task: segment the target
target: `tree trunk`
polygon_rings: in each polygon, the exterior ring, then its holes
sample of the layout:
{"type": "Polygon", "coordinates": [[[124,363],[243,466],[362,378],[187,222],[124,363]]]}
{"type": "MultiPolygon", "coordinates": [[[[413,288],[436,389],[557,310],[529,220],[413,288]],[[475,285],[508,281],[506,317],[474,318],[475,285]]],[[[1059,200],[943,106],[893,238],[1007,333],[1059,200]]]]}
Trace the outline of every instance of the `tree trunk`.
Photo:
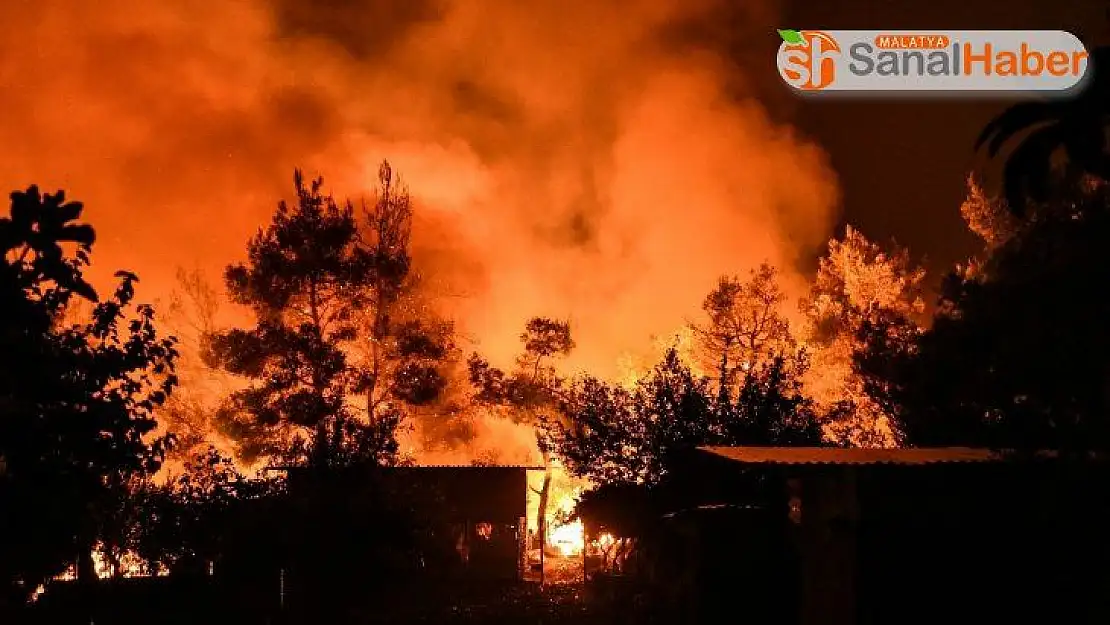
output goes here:
{"type": "Polygon", "coordinates": [[[330,442],[325,418],[321,420],[317,425],[313,443],[310,449],[309,465],[319,468],[327,466],[330,458],[330,442]]]}
{"type": "Polygon", "coordinates": [[[544,468],[544,480],[539,494],[539,498],[537,516],[537,527],[541,550],[546,547],[547,529],[547,511],[550,493],[552,479],[551,454],[545,450],[542,452],[544,468]]]}
{"type": "Polygon", "coordinates": [[[76,568],[77,580],[81,584],[93,583],[98,579],[95,566],[93,555],[94,550],[92,541],[84,541],[78,554],[78,559],[76,568]]]}
{"type": "MultiPolygon", "coordinates": [[[[342,442],[342,430],[341,415],[336,414],[334,418],[333,429],[330,433],[327,431],[328,417],[324,415],[319,415],[320,421],[317,426],[314,443],[314,463],[321,466],[329,464],[338,455],[342,442]]],[[[325,341],[324,329],[320,311],[321,304],[316,278],[310,277],[309,282],[309,312],[311,325],[316,339],[322,343],[325,341]]],[[[312,389],[317,397],[323,398],[327,387],[319,367],[313,366],[311,372],[312,389]]]]}
{"type": "MultiPolygon", "coordinates": [[[[376,428],[379,420],[379,407],[386,396],[385,392],[379,393],[379,389],[383,391],[389,387],[381,385],[384,366],[382,344],[389,332],[383,280],[377,279],[372,286],[373,293],[374,309],[370,338],[371,380],[366,392],[367,410],[367,422],[371,428],[376,428]]],[[[374,449],[373,453],[378,454],[381,449],[374,449]]]]}
{"type": "Polygon", "coordinates": [[[110,569],[110,573],[113,580],[123,579],[124,573],[122,563],[122,550],[111,549],[106,551],[106,557],[108,561],[110,569]]]}

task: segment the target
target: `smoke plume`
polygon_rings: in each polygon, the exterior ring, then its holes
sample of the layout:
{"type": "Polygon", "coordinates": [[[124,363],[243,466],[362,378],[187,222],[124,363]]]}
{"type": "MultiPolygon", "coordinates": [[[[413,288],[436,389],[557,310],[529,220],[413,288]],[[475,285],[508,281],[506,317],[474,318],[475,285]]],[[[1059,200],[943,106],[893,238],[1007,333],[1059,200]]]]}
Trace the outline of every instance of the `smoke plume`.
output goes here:
{"type": "Polygon", "coordinates": [[[795,291],[803,280],[791,272],[796,260],[825,241],[838,195],[822,150],[770,119],[759,92],[773,72],[775,10],[767,5],[728,9],[724,0],[634,0],[630,2],[474,0],[345,1],[249,0],[235,2],[107,0],[7,0],[0,8],[7,35],[0,43],[0,81],[5,109],[0,117],[0,180],[9,190],[34,182],[48,189],[63,188],[89,206],[85,217],[99,229],[94,268],[101,277],[123,267],[141,275],[140,297],[157,298],[171,285],[175,267],[201,266],[216,280],[224,264],[242,257],[245,242],[289,191],[294,166],[321,173],[337,196],[356,196],[374,187],[379,160],[387,157],[409,185],[418,204],[415,246],[420,270],[476,349],[502,364],[520,349],[516,339],[530,315],[569,317],[579,348],[568,366],[610,376],[622,354],[640,352],[696,314],[702,298],[720,273],[743,273],[765,259],[781,267],[795,291]]]}

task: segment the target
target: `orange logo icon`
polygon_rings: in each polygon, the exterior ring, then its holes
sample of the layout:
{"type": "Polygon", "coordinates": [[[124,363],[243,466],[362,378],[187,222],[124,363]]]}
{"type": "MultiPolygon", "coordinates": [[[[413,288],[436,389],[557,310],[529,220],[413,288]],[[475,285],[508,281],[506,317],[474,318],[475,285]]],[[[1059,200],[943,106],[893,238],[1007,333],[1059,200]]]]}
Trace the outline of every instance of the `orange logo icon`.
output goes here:
{"type": "Polygon", "coordinates": [[[836,75],[835,60],[841,52],[841,48],[835,39],[823,31],[811,30],[778,30],[779,35],[782,39],[777,56],[777,64],[781,77],[791,86],[802,91],[815,91],[824,89],[834,82],[836,75]]]}

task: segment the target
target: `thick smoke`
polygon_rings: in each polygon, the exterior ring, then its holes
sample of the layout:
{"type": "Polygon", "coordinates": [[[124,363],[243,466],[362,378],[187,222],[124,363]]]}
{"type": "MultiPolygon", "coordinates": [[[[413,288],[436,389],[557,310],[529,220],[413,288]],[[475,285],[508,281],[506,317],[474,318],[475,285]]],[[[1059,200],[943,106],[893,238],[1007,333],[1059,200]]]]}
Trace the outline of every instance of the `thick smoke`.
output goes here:
{"type": "Polygon", "coordinates": [[[373,187],[379,160],[389,157],[419,202],[416,242],[421,269],[476,348],[503,364],[518,350],[517,337],[527,317],[539,314],[570,318],[580,347],[569,366],[611,375],[621,355],[642,350],[696,314],[701,299],[719,273],[741,273],[766,258],[789,272],[798,257],[824,243],[837,197],[835,183],[821,150],[770,119],[756,97],[764,77],[772,74],[774,12],[767,6],[725,10],[726,0],[536,1],[493,0],[275,2],[8,0],[0,8],[7,35],[1,42],[0,183],[11,189],[34,182],[49,189],[64,188],[89,206],[86,216],[101,233],[94,261],[101,276],[121,267],[139,272],[147,299],[169,288],[175,267],[201,265],[215,279],[222,265],[241,256],[246,239],[267,219],[277,199],[288,194],[294,166],[323,174],[337,195],[357,195],[373,187]]]}

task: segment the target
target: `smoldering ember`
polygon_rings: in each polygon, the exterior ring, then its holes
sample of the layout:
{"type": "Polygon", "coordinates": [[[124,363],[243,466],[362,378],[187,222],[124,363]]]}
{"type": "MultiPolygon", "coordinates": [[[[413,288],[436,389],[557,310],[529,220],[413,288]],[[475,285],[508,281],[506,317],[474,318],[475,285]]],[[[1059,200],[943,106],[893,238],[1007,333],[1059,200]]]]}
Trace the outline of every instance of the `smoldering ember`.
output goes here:
{"type": "Polygon", "coordinates": [[[1105,15],[1081,1],[964,4],[956,21],[947,4],[742,3],[723,0],[535,1],[246,0],[230,2],[0,2],[8,35],[0,40],[0,181],[11,193],[0,226],[0,624],[131,624],[595,623],[857,625],[1110,622],[1110,462],[1110,336],[1104,284],[1110,282],[1110,76],[1105,15]],[[1083,89],[1066,97],[983,101],[798,99],[772,67],[787,24],[838,27],[990,26],[1073,29],[1091,55],[1083,89]]]}

